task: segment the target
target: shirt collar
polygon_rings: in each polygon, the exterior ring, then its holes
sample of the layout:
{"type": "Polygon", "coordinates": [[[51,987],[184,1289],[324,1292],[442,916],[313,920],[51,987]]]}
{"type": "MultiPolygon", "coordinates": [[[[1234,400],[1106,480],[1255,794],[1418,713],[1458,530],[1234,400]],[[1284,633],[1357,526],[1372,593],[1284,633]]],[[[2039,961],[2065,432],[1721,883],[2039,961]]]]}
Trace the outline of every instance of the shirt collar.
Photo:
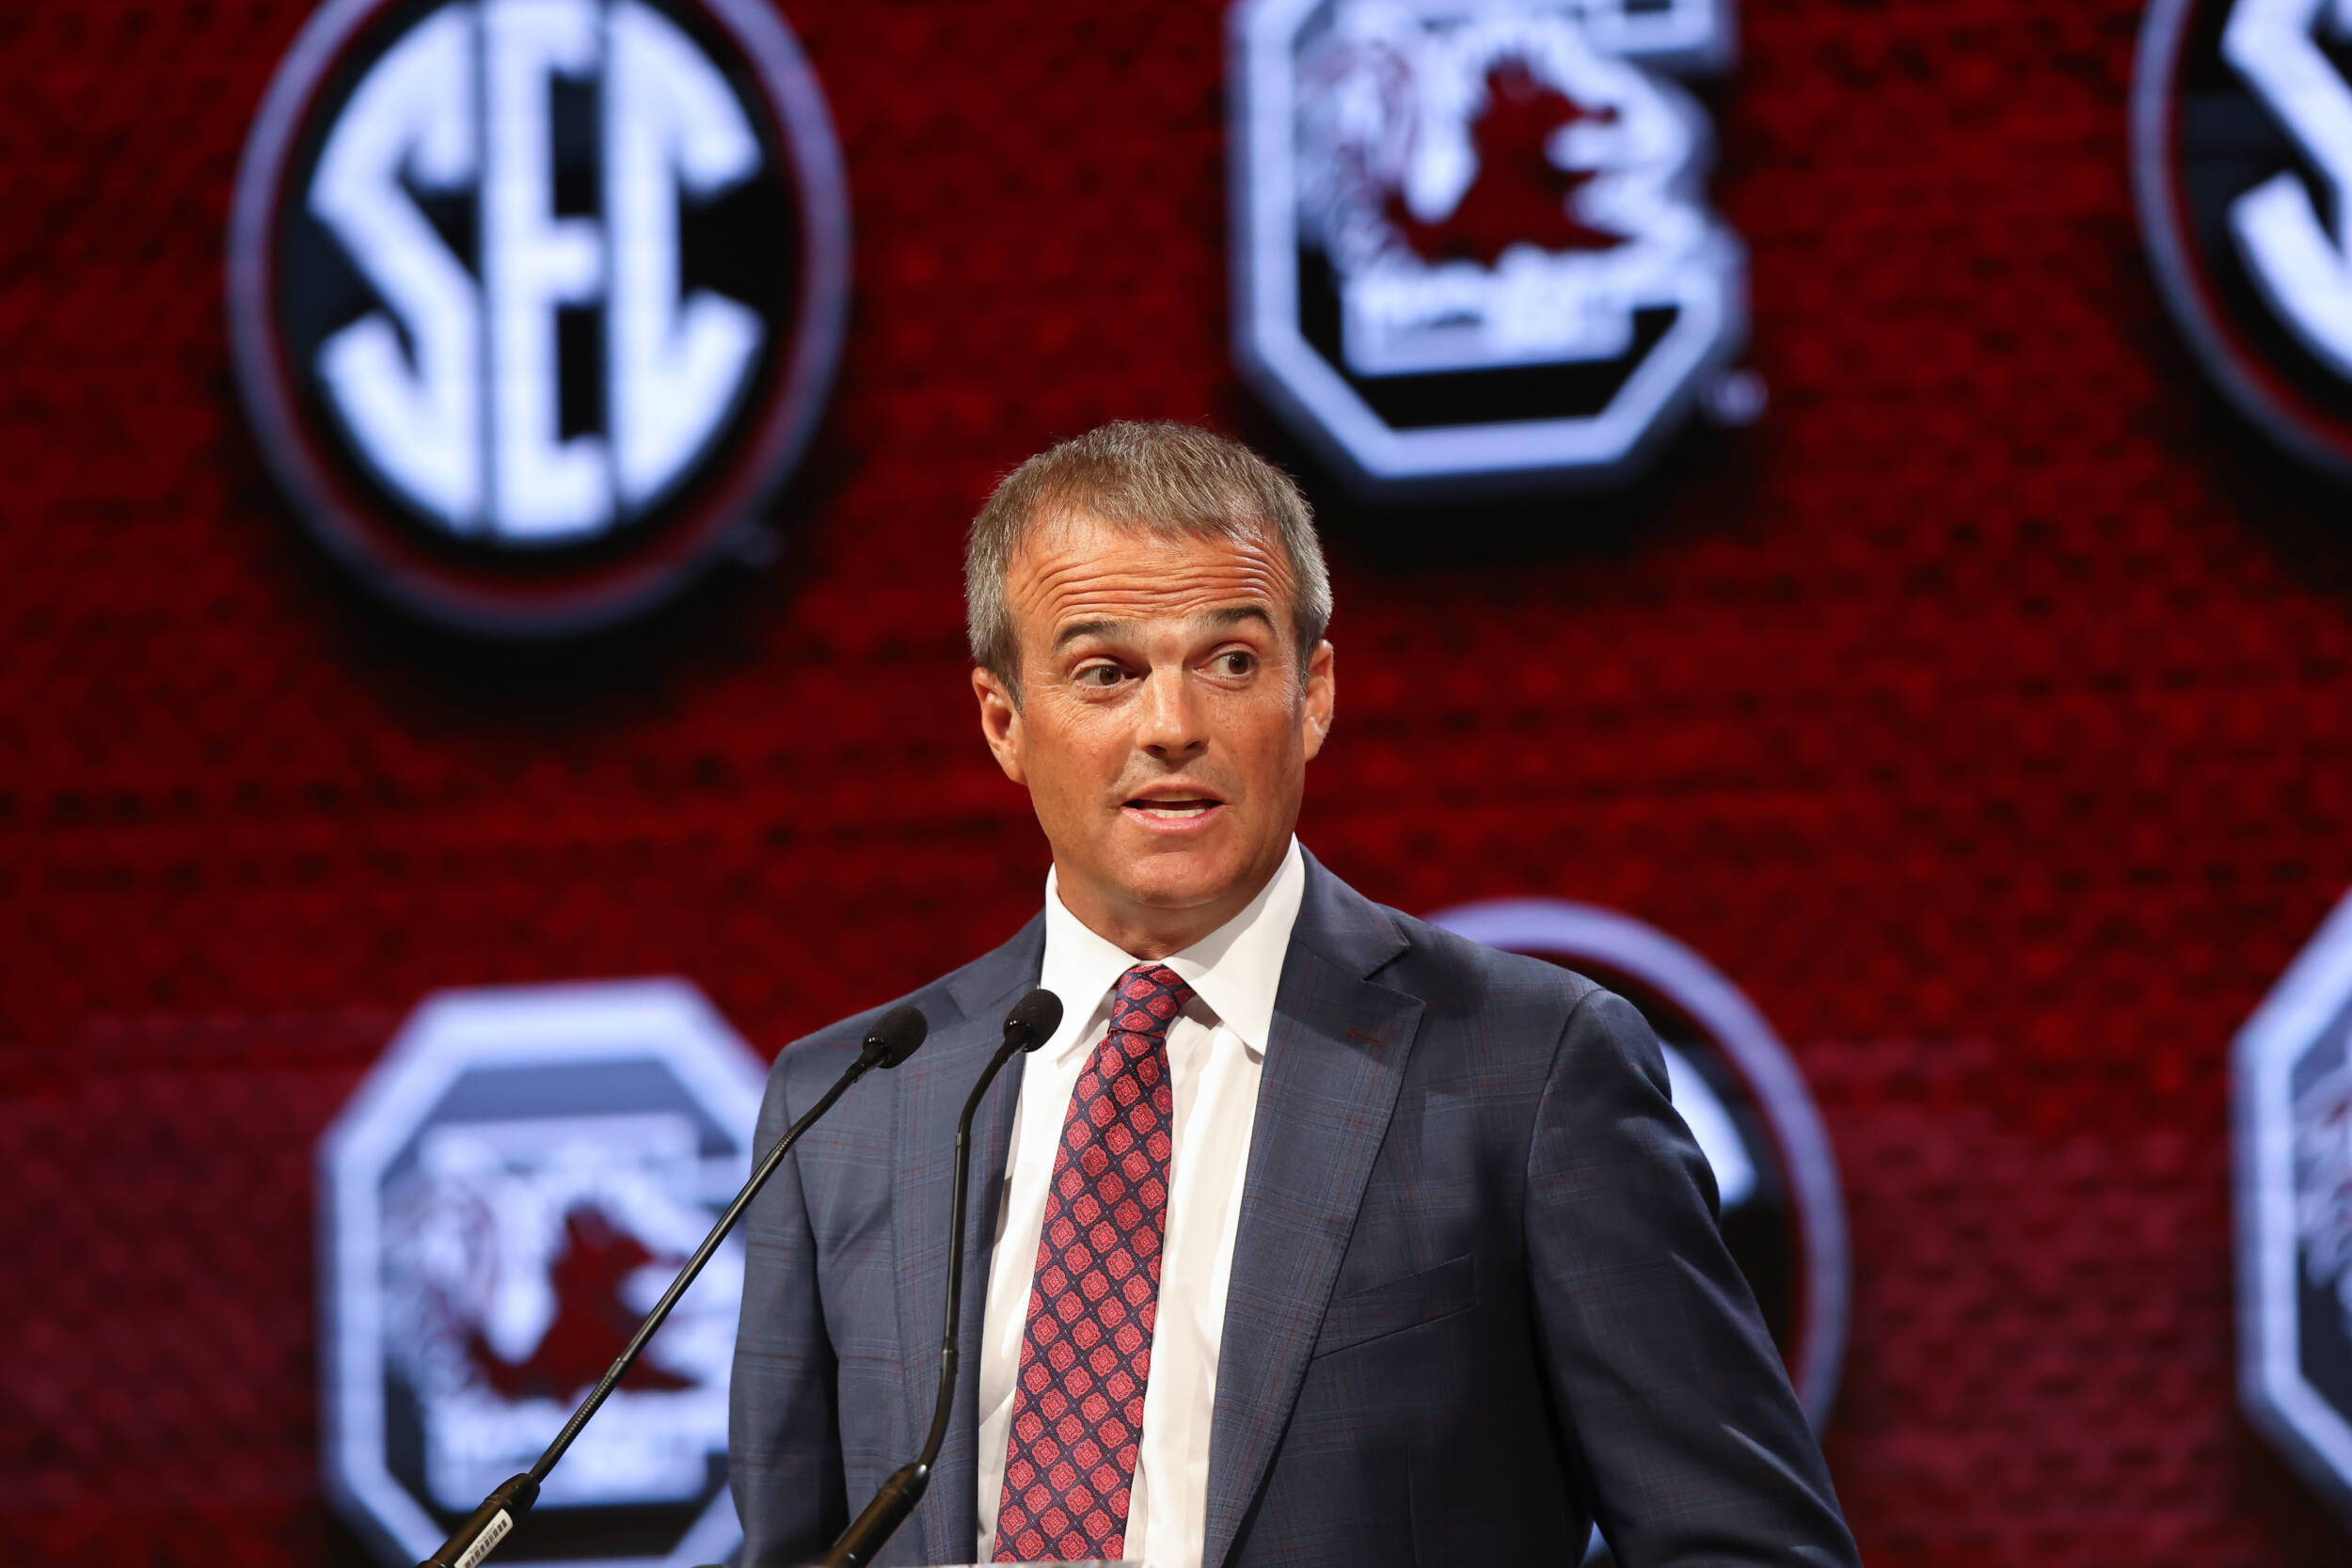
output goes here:
{"type": "MultiPolygon", "coordinates": [[[[1303,854],[1295,835],[1274,877],[1240,912],[1200,941],[1161,961],[1184,978],[1218,1023],[1233,1032],[1253,1055],[1263,1056],[1270,1036],[1280,974],[1305,889],[1303,854]]],[[[1104,1015],[1110,988],[1138,960],[1084,925],[1062,904],[1055,873],[1049,869],[1045,896],[1045,938],[1041,984],[1065,1000],[1064,1021],[1044,1050],[1057,1059],[1089,1039],[1104,1015]]]]}

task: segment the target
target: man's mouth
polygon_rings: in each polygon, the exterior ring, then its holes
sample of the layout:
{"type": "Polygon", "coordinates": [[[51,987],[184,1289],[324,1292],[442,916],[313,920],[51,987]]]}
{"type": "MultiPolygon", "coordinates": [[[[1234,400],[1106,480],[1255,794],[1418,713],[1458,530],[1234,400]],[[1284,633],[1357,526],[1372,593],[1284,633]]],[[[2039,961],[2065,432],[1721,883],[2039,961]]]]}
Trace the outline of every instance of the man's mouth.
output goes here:
{"type": "Polygon", "coordinates": [[[1223,804],[1222,800],[1203,796],[1134,798],[1123,802],[1125,809],[1138,814],[1149,819],[1174,824],[1196,820],[1204,817],[1223,804]]]}

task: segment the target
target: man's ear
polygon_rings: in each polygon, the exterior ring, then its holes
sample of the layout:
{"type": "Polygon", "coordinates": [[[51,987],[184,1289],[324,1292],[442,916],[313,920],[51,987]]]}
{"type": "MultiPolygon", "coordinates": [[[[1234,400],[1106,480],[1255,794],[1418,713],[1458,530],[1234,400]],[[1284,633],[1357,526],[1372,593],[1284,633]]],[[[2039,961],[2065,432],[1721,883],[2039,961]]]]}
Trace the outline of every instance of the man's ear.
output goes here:
{"type": "Polygon", "coordinates": [[[1304,699],[1305,756],[1310,760],[1316,756],[1328,735],[1334,717],[1336,693],[1335,649],[1329,640],[1319,641],[1310,659],[1304,699]]]}
{"type": "Polygon", "coordinates": [[[1023,733],[1021,714],[1009,685],[993,672],[985,668],[974,668],[971,683],[977,702],[983,736],[1004,774],[1015,784],[1026,785],[1023,763],[1023,733]]]}

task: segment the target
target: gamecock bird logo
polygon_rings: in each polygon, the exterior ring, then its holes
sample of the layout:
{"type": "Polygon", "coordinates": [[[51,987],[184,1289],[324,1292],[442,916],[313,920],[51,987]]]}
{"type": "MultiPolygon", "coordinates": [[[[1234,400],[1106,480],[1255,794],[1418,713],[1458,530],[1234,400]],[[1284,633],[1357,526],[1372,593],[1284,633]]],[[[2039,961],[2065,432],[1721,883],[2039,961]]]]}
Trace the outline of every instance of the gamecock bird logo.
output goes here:
{"type": "Polygon", "coordinates": [[[1451,0],[1259,0],[1237,12],[1237,343],[1246,372],[1356,479],[1376,486],[1476,477],[1629,478],[1745,337],[1741,248],[1705,200],[1712,131],[1697,103],[1664,72],[1717,71],[1729,58],[1729,8],[1718,0],[1559,0],[1485,5],[1451,0]]]}

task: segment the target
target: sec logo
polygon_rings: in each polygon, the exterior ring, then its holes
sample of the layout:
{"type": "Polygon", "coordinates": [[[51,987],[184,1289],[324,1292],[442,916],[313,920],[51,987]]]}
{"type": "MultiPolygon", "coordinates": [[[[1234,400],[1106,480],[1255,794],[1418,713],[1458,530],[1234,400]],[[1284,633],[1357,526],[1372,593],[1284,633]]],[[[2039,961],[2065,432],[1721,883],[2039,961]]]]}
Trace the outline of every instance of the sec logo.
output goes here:
{"type": "Polygon", "coordinates": [[[242,393],[268,463],[325,547],[385,597],[433,620],[479,633],[531,636],[593,630],[671,596],[730,545],[792,467],[815,426],[839,351],[847,290],[848,223],[839,159],[823,99],[791,35],[758,0],[337,0],[314,17],[280,67],[254,124],[238,178],[228,256],[230,322],[242,393]]]}
{"type": "Polygon", "coordinates": [[[2191,345],[2226,395],[2258,426],[2289,451],[2339,478],[2352,480],[2352,233],[2344,224],[2344,202],[2352,198],[2352,82],[2344,72],[2352,8],[2324,0],[2154,0],[2143,24],[2134,87],[2133,122],[2137,196],[2148,249],[2167,304],[2191,345]]]}
{"type": "MultiPolygon", "coordinates": [[[[530,1465],[620,1350],[747,1174],[764,1073],[760,1063],[692,987],[673,980],[444,992],[421,1006],[320,1144],[323,1460],[331,1495],[389,1565],[411,1563],[434,1548],[494,1485],[530,1465]]],[[[549,1563],[691,1564],[719,1560],[741,1539],[726,1486],[727,1396],[743,1267],[741,1243],[723,1244],[635,1369],[551,1475],[524,1533],[499,1557],[549,1563]]]]}
{"type": "Polygon", "coordinates": [[[1743,248],[1705,201],[1712,127],[1674,76],[1718,72],[1733,54],[1727,0],[1579,0],[1479,4],[1454,0],[1250,0],[1233,19],[1235,347],[1241,366],[1263,393],[1361,490],[1395,494],[1631,480],[1744,343],[1743,248]]]}

